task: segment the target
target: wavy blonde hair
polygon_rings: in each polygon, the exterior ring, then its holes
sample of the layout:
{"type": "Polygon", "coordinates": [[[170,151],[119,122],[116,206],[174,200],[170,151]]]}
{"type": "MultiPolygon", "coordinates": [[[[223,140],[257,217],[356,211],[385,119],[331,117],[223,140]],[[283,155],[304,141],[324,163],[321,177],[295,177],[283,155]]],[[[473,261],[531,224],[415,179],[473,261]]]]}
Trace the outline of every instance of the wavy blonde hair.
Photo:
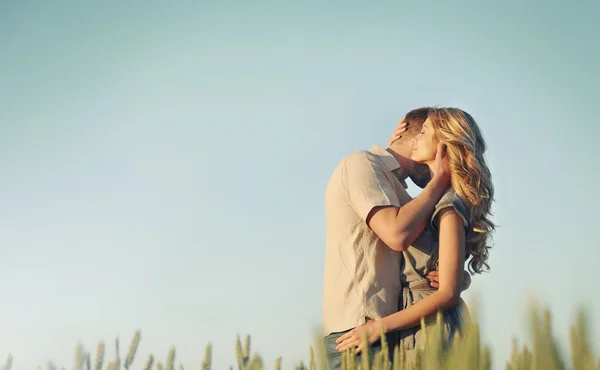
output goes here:
{"type": "Polygon", "coordinates": [[[472,256],[469,265],[471,272],[480,273],[490,268],[487,263],[490,247],[488,243],[495,228],[494,224],[489,218],[491,214],[491,205],[494,199],[494,189],[491,179],[491,174],[485,160],[486,143],[476,122],[471,115],[457,108],[436,108],[429,114],[430,122],[435,130],[439,140],[445,142],[447,146],[447,156],[451,173],[451,185],[456,194],[465,201],[469,210],[472,230],[466,241],[467,252],[472,256]]]}

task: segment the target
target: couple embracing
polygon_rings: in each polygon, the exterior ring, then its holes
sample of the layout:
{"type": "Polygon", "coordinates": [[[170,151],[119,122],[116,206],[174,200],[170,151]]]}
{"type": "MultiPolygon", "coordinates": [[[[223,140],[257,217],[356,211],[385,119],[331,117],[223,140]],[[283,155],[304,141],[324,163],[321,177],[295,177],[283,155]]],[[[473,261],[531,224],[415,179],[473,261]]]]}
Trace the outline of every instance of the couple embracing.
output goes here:
{"type": "Polygon", "coordinates": [[[470,114],[456,108],[426,108],[411,110],[398,124],[386,149],[376,145],[367,151],[357,151],[344,158],[333,172],[326,190],[326,250],[323,305],[323,335],[330,370],[341,369],[341,355],[345,350],[376,351],[381,349],[380,335],[382,326],[391,350],[397,345],[405,350],[409,361],[425,341],[420,326],[422,317],[428,321],[441,310],[448,341],[461,328],[468,313],[459,295],[469,287],[471,281],[465,263],[473,273],[480,273],[487,269],[489,242],[495,224],[489,219],[494,190],[490,173],[484,157],[486,145],[477,123],[470,114]],[[406,191],[406,181],[408,177],[423,190],[413,200],[406,191]],[[361,348],[364,334],[369,338],[370,348],[361,348]]]}

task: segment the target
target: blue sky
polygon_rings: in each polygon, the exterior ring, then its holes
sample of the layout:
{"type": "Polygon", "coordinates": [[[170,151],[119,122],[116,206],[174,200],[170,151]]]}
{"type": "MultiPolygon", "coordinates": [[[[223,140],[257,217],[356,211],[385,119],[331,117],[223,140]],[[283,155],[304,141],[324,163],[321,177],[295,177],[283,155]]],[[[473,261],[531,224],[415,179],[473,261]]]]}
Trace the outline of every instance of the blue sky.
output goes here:
{"type": "MultiPolygon", "coordinates": [[[[352,151],[385,144],[397,122],[408,110],[425,105],[452,105],[468,110],[478,121],[489,144],[488,158],[496,188],[495,219],[498,225],[489,274],[475,276],[465,299],[479,298],[483,340],[492,346],[496,369],[504,368],[513,335],[527,340],[526,311],[529,298],[535,296],[552,308],[557,336],[565,339],[578,305],[600,313],[600,295],[596,287],[600,237],[595,216],[599,208],[597,162],[599,128],[594,110],[599,104],[600,58],[598,3],[505,2],[491,6],[478,3],[383,3],[369,7],[341,2],[290,4],[216,2],[207,3],[111,2],[22,2],[0,3],[0,205],[0,291],[0,358],[12,351],[16,368],[30,369],[49,360],[70,367],[76,341],[93,350],[100,339],[111,344],[117,334],[127,344],[135,329],[142,328],[138,367],[151,352],[164,362],[170,344],[178,349],[177,358],[189,368],[200,364],[207,341],[214,343],[214,369],[234,365],[234,337],[248,333],[269,365],[281,354],[286,368],[308,358],[308,346],[320,323],[324,246],[324,192],[329,176],[340,159],[352,151]]],[[[591,324],[599,351],[600,323],[596,313],[591,324]]]]}

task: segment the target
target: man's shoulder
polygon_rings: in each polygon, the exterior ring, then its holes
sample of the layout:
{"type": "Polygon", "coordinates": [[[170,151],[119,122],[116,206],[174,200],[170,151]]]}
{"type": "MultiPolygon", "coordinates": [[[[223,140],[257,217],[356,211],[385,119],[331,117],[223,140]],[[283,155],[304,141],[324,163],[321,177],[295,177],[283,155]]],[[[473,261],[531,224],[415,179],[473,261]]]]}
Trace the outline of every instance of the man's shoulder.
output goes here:
{"type": "Polygon", "coordinates": [[[367,150],[357,150],[348,154],[340,160],[331,177],[328,187],[346,186],[347,181],[351,178],[354,183],[368,181],[371,176],[376,173],[380,173],[379,168],[383,169],[383,164],[378,156],[367,150]]]}
{"type": "Polygon", "coordinates": [[[369,167],[382,165],[383,163],[377,155],[368,150],[357,150],[350,153],[343,158],[340,162],[340,166],[343,166],[347,168],[358,167],[362,167],[366,166],[369,167]]]}

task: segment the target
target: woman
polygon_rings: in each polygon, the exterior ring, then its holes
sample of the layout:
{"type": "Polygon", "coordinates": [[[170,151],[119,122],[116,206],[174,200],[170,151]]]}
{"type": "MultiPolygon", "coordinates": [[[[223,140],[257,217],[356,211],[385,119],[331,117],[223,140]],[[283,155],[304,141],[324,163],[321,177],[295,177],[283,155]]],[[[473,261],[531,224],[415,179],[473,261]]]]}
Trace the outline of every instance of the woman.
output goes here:
{"type": "Polygon", "coordinates": [[[403,286],[401,311],[381,319],[372,320],[339,338],[337,350],[342,351],[355,347],[360,351],[362,336],[365,332],[371,344],[379,339],[382,325],[386,333],[399,331],[399,345],[407,351],[407,357],[414,357],[415,349],[423,347],[424,339],[420,326],[421,319],[434,317],[438,311],[442,311],[447,340],[461,327],[460,294],[465,261],[470,257],[469,267],[472,273],[481,273],[488,268],[488,240],[495,226],[488,218],[494,193],[491,175],[484,157],[486,144],[475,121],[468,113],[456,108],[440,108],[433,111],[426,120],[420,133],[413,139],[414,146],[411,158],[417,162],[427,164],[432,175],[437,151],[444,150],[451,171],[451,185],[439,202],[424,233],[436,233],[438,243],[431,243],[430,249],[410,247],[404,252],[402,272],[403,286]],[[435,269],[439,269],[439,289],[433,290],[424,276],[435,269]]]}

